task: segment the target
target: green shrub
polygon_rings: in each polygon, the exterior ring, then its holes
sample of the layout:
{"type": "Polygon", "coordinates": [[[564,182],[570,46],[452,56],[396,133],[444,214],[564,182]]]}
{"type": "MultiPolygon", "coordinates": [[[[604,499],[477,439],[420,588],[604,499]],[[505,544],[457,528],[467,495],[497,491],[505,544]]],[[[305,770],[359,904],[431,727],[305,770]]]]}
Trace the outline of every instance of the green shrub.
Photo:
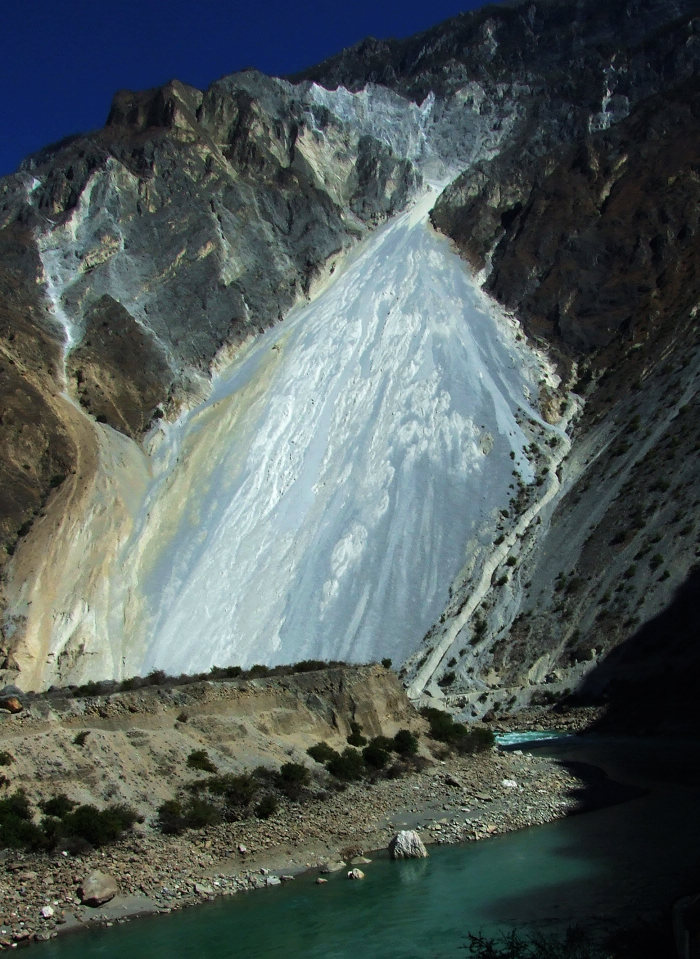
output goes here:
{"type": "Polygon", "coordinates": [[[188,802],[184,810],[185,827],[196,829],[219,823],[222,817],[221,813],[217,807],[211,803],[199,797],[191,797],[188,802]]]}
{"type": "Polygon", "coordinates": [[[240,666],[229,666],[223,667],[214,665],[210,668],[209,675],[214,679],[237,678],[243,671],[240,666]]]}
{"type": "Polygon", "coordinates": [[[179,834],[186,828],[185,821],[184,812],[181,802],[175,799],[171,799],[164,802],[158,809],[157,813],[158,817],[157,822],[158,827],[163,833],[170,834],[179,834]]]}
{"type": "Polygon", "coordinates": [[[416,736],[407,729],[401,729],[395,735],[393,739],[393,750],[403,757],[416,755],[418,749],[418,740],[416,736]]]}
{"type": "Polygon", "coordinates": [[[71,800],[64,794],[59,794],[39,803],[39,806],[46,815],[63,819],[66,814],[70,812],[76,805],[75,801],[71,800]]]}
{"type": "Polygon", "coordinates": [[[5,766],[9,765],[14,762],[14,756],[10,752],[2,750],[4,751],[0,751],[0,766],[5,766]]]}
{"type": "Polygon", "coordinates": [[[381,769],[385,767],[389,761],[390,757],[390,752],[378,745],[374,740],[362,750],[362,756],[367,766],[376,769],[381,769]]]}
{"type": "Polygon", "coordinates": [[[296,763],[285,763],[280,769],[278,776],[278,785],[281,791],[291,799],[298,799],[310,779],[310,774],[308,769],[304,765],[296,763]]]}
{"type": "Polygon", "coordinates": [[[228,819],[235,812],[239,814],[246,811],[256,797],[260,789],[259,784],[255,777],[247,773],[237,774],[229,773],[214,777],[206,781],[205,786],[209,793],[223,797],[228,819]]]}
{"type": "Polygon", "coordinates": [[[134,810],[123,804],[110,805],[101,811],[93,805],[88,804],[79,806],[66,814],[62,818],[59,832],[60,836],[69,836],[81,838],[96,848],[117,840],[124,832],[129,830],[138,819],[137,815],[134,810]]]}
{"type": "Polygon", "coordinates": [[[253,664],[247,672],[248,678],[262,678],[266,677],[270,674],[270,670],[267,666],[260,664],[253,664]]]}
{"type": "Polygon", "coordinates": [[[367,739],[361,734],[361,725],[353,720],[350,724],[351,734],[347,737],[347,741],[351,746],[361,747],[367,745],[367,739]]]}
{"type": "Polygon", "coordinates": [[[276,813],[278,806],[278,799],[271,793],[266,793],[255,807],[255,816],[259,819],[267,819],[276,813]]]}
{"type": "Polygon", "coordinates": [[[381,665],[386,669],[390,669],[392,665],[392,659],[390,658],[383,658],[381,661],[381,665]]]}
{"type": "Polygon", "coordinates": [[[208,755],[207,751],[203,749],[191,751],[187,758],[187,767],[201,771],[214,773],[218,770],[208,755]]]}
{"type": "Polygon", "coordinates": [[[329,664],[325,661],[317,660],[304,660],[296,663],[292,666],[293,672],[298,673],[317,671],[327,668],[329,664]]]}
{"type": "MultiPolygon", "coordinates": [[[[474,754],[490,750],[495,745],[495,737],[493,733],[490,729],[483,727],[476,727],[466,731],[466,735],[462,735],[456,739],[455,744],[457,751],[463,754],[474,754]]],[[[461,729],[465,727],[456,727],[461,729]]]]}
{"type": "Polygon", "coordinates": [[[455,671],[449,671],[444,674],[438,681],[438,685],[442,687],[450,686],[454,683],[456,676],[455,671]]]}
{"type": "Polygon", "coordinates": [[[305,786],[309,781],[310,777],[309,770],[303,764],[295,763],[287,763],[282,765],[279,772],[280,780],[284,783],[298,783],[305,786]]]}
{"type": "Polygon", "coordinates": [[[427,719],[430,725],[430,734],[433,739],[449,744],[461,753],[476,753],[490,749],[495,741],[493,733],[485,727],[476,727],[469,729],[460,723],[455,723],[449,714],[433,707],[426,707],[421,710],[421,714],[427,719]]]}
{"type": "Polygon", "coordinates": [[[326,766],[331,775],[345,782],[359,780],[364,776],[366,769],[362,755],[351,747],[347,747],[342,754],[336,756],[329,760],[326,766]]]}
{"type": "Polygon", "coordinates": [[[322,741],[307,749],[307,754],[313,758],[317,762],[322,764],[340,755],[339,753],[331,747],[324,741],[322,741]]]}
{"type": "Polygon", "coordinates": [[[8,815],[0,820],[0,848],[27,849],[33,851],[45,850],[50,844],[45,833],[41,828],[30,821],[16,816],[8,815]]]}
{"type": "Polygon", "coordinates": [[[158,809],[158,815],[157,824],[159,829],[166,834],[178,834],[189,828],[196,829],[221,822],[221,814],[218,808],[211,803],[198,797],[191,797],[185,805],[176,799],[166,801],[158,809]]]}

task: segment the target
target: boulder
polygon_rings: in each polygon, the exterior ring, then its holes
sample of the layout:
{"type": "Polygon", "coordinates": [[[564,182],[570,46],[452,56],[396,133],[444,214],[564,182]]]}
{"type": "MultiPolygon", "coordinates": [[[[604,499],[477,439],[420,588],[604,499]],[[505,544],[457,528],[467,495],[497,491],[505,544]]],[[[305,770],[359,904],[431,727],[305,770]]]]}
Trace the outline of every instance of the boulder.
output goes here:
{"type": "Polygon", "coordinates": [[[24,708],[23,699],[24,693],[20,688],[13,684],[9,684],[4,686],[0,691],[0,709],[7,711],[14,714],[21,712],[24,708]]]}
{"type": "Polygon", "coordinates": [[[426,848],[418,834],[415,830],[402,830],[396,834],[389,844],[388,850],[392,859],[421,858],[428,858],[428,853],[426,848]]]}
{"type": "Polygon", "coordinates": [[[347,878],[351,880],[361,880],[365,878],[365,874],[360,868],[354,868],[347,873],[347,878]]]}
{"type": "Polygon", "coordinates": [[[4,710],[13,714],[21,712],[24,708],[22,703],[18,697],[14,696],[5,696],[0,698],[0,709],[4,710]]]}
{"type": "Polygon", "coordinates": [[[118,887],[115,879],[110,875],[99,870],[95,870],[88,875],[84,880],[80,889],[80,896],[82,904],[92,907],[96,907],[110,901],[118,893],[118,887]]]}

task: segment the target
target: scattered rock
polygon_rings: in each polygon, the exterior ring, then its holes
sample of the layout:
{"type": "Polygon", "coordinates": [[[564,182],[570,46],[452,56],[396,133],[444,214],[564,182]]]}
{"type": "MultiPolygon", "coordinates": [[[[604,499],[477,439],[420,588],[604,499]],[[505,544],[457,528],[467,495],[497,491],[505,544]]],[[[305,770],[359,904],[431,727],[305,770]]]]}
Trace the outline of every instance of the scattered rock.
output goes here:
{"type": "Polygon", "coordinates": [[[95,870],[86,877],[83,882],[80,891],[80,897],[82,904],[91,907],[96,907],[105,903],[114,898],[118,891],[117,883],[112,876],[99,870],[95,870]]]}
{"type": "Polygon", "coordinates": [[[320,885],[329,883],[327,879],[321,877],[317,877],[315,881],[315,884],[320,885]]]}
{"type": "Polygon", "coordinates": [[[396,834],[389,844],[388,849],[392,859],[419,858],[428,858],[428,853],[416,830],[402,830],[396,834]]]}
{"type": "Polygon", "coordinates": [[[0,709],[7,711],[13,714],[16,714],[22,711],[24,707],[20,700],[15,696],[10,696],[6,697],[0,697],[0,709]]]}
{"type": "Polygon", "coordinates": [[[347,878],[351,880],[361,880],[365,878],[365,873],[358,868],[354,868],[347,873],[347,878]]]}
{"type": "Polygon", "coordinates": [[[50,905],[46,905],[40,910],[40,914],[43,919],[48,919],[54,917],[54,909],[50,905]]]}
{"type": "Polygon", "coordinates": [[[372,860],[363,856],[359,855],[354,857],[349,861],[353,865],[358,865],[369,864],[372,860]]]}
{"type": "Polygon", "coordinates": [[[194,882],[194,888],[195,892],[199,895],[204,896],[214,895],[215,890],[210,886],[202,883],[194,882]]]}

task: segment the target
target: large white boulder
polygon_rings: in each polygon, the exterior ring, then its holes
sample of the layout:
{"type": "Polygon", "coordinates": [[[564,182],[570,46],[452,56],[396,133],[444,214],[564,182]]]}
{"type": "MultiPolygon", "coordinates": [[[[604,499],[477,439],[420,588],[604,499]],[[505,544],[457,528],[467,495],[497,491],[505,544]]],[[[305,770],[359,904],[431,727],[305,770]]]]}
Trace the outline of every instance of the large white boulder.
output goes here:
{"type": "Polygon", "coordinates": [[[396,834],[389,844],[388,848],[391,858],[396,859],[419,858],[427,858],[429,854],[418,833],[414,830],[402,830],[396,834]]]}

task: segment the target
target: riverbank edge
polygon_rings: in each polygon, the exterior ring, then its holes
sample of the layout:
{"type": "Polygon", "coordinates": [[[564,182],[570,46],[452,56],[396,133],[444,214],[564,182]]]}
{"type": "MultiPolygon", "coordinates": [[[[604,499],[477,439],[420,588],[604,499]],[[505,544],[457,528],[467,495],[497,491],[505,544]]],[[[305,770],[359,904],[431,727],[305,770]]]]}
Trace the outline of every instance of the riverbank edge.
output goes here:
{"type": "Polygon", "coordinates": [[[80,857],[7,854],[0,882],[7,913],[0,929],[0,949],[41,942],[75,931],[105,927],[143,917],[169,913],[229,895],[276,886],[306,872],[352,868],[351,859],[385,850],[390,838],[401,828],[417,828],[427,846],[480,840],[553,821],[581,811],[587,785],[585,768],[574,774],[557,760],[528,753],[495,749],[484,756],[438,760],[427,770],[412,773],[399,780],[354,784],[324,801],[311,801],[303,805],[290,803],[269,820],[245,820],[171,838],[146,830],[129,836],[114,846],[80,857]],[[76,892],[83,878],[96,868],[113,875],[121,892],[100,908],[83,907],[76,892]],[[48,906],[52,915],[42,916],[48,906]]]}

